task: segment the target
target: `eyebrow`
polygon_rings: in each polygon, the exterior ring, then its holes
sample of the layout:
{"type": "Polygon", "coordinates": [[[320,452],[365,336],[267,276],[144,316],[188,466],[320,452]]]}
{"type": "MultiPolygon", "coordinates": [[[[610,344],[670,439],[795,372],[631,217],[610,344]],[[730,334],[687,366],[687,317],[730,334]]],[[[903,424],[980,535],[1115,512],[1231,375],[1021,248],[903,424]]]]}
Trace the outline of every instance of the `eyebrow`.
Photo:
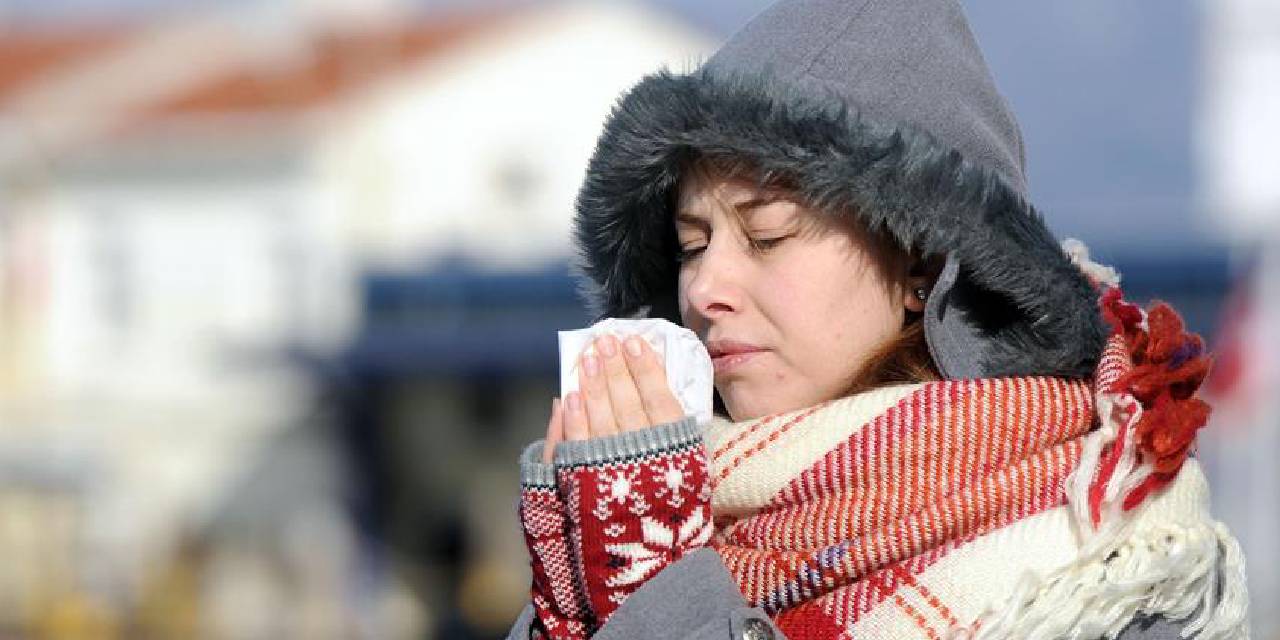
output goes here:
{"type": "MultiPolygon", "coordinates": [[[[783,199],[779,197],[758,196],[744,200],[732,206],[740,216],[745,217],[746,215],[759,208],[779,201],[783,199]]],[[[684,210],[678,210],[675,215],[674,220],[695,226],[699,226],[704,227],[708,224],[705,218],[689,213],[684,210]]]]}

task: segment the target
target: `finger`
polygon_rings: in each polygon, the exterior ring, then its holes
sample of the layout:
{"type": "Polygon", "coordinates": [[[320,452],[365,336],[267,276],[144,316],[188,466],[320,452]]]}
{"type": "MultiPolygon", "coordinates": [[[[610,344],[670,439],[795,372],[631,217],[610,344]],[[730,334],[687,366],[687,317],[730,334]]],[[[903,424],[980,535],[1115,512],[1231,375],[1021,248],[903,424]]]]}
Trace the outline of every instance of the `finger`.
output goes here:
{"type": "Polygon", "coordinates": [[[590,434],[587,416],[584,410],[582,398],[580,392],[571,392],[564,398],[563,406],[564,436],[566,440],[573,441],[586,440],[590,434]]]}
{"type": "Polygon", "coordinates": [[[587,354],[582,357],[582,363],[579,369],[580,387],[590,430],[590,438],[609,435],[619,432],[610,401],[608,390],[599,356],[594,354],[587,354]]]}
{"type": "Polygon", "coordinates": [[[596,341],[596,351],[602,356],[604,376],[617,427],[621,431],[643,428],[652,425],[640,398],[638,389],[622,353],[621,345],[614,336],[606,335],[596,341]]]}
{"type": "Polygon", "coordinates": [[[554,448],[564,437],[564,412],[559,398],[553,398],[551,411],[546,438],[543,451],[543,462],[550,464],[553,460],[554,448]]]}
{"type": "Polygon", "coordinates": [[[660,424],[681,419],[685,414],[682,406],[671,390],[666,377],[665,368],[658,356],[649,346],[646,341],[636,336],[632,336],[625,341],[626,362],[636,386],[645,411],[652,424],[660,424]]]}

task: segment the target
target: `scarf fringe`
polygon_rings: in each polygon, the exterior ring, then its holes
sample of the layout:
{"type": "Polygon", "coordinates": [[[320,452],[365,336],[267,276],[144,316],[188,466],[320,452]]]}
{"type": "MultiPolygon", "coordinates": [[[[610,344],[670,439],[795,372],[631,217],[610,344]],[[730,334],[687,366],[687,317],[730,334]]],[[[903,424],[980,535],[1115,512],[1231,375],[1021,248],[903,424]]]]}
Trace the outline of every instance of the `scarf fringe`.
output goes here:
{"type": "Polygon", "coordinates": [[[1247,612],[1248,606],[1243,558],[1239,545],[1222,524],[1208,520],[1189,526],[1167,522],[1127,538],[1103,554],[1081,555],[1077,560],[1043,579],[1031,574],[1024,576],[1005,605],[980,618],[975,630],[957,632],[953,637],[982,639],[1005,638],[1114,638],[1138,616],[1159,616],[1183,625],[1182,638],[1227,639],[1248,638],[1247,612]]]}
{"type": "Polygon", "coordinates": [[[1112,287],[1118,287],[1120,283],[1120,274],[1113,268],[1090,260],[1089,249],[1081,240],[1074,238],[1067,238],[1061,244],[1063,250],[1073,264],[1077,266],[1096,287],[1104,285],[1112,287]]]}
{"type": "MultiPolygon", "coordinates": [[[[1184,520],[1160,521],[1161,500],[1144,500],[1149,492],[1170,480],[1157,476],[1155,465],[1141,449],[1138,434],[1146,408],[1125,385],[1115,383],[1127,372],[1102,370],[1094,384],[1100,426],[1085,439],[1080,464],[1066,482],[1067,501],[1081,547],[1075,561],[1043,578],[1030,573],[1020,580],[1012,596],[1000,607],[990,609],[972,626],[954,631],[953,638],[1114,638],[1139,616],[1159,616],[1184,626],[1180,636],[1210,639],[1248,638],[1248,600],[1243,556],[1238,543],[1223,525],[1208,517],[1206,504],[1196,504],[1196,518],[1190,525],[1184,520]]],[[[1147,313],[1119,299],[1119,290],[1111,289],[1103,299],[1121,319],[1120,333],[1150,331],[1147,313]]],[[[1063,248],[1096,284],[1114,286],[1119,280],[1113,269],[1092,263],[1082,242],[1069,240],[1063,248]]]]}

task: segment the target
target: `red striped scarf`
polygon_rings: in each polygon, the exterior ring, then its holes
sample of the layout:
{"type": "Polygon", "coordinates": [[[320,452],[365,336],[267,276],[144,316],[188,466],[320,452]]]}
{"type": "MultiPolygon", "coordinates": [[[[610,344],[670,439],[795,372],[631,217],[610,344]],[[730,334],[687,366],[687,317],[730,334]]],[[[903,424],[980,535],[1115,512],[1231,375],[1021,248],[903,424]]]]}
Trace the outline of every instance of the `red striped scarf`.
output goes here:
{"type": "MultiPolygon", "coordinates": [[[[1095,422],[1092,394],[1088,382],[1039,377],[930,382],[846,398],[802,411],[739,424],[717,423],[709,433],[714,509],[718,516],[715,546],[750,602],[769,611],[789,638],[834,637],[906,582],[959,544],[1065,502],[1063,484],[1080,459],[1082,437],[1095,422]],[[821,430],[837,443],[818,455],[804,445],[821,430]],[[901,398],[873,416],[869,410],[897,396],[901,398]],[[772,487],[770,494],[750,492],[749,487],[772,487]]],[[[949,617],[944,603],[935,608],[949,617]]]]}

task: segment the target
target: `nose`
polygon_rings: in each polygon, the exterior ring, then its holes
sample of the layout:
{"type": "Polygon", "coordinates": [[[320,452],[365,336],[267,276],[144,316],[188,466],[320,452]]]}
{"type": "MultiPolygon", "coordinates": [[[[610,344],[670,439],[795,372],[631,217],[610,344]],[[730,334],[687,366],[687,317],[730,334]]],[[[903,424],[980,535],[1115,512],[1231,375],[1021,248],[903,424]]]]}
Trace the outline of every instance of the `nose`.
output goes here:
{"type": "Polygon", "coordinates": [[[731,234],[721,234],[714,236],[698,259],[684,267],[682,293],[689,310],[708,321],[739,311],[744,301],[743,283],[749,266],[743,258],[740,240],[731,234]]]}

